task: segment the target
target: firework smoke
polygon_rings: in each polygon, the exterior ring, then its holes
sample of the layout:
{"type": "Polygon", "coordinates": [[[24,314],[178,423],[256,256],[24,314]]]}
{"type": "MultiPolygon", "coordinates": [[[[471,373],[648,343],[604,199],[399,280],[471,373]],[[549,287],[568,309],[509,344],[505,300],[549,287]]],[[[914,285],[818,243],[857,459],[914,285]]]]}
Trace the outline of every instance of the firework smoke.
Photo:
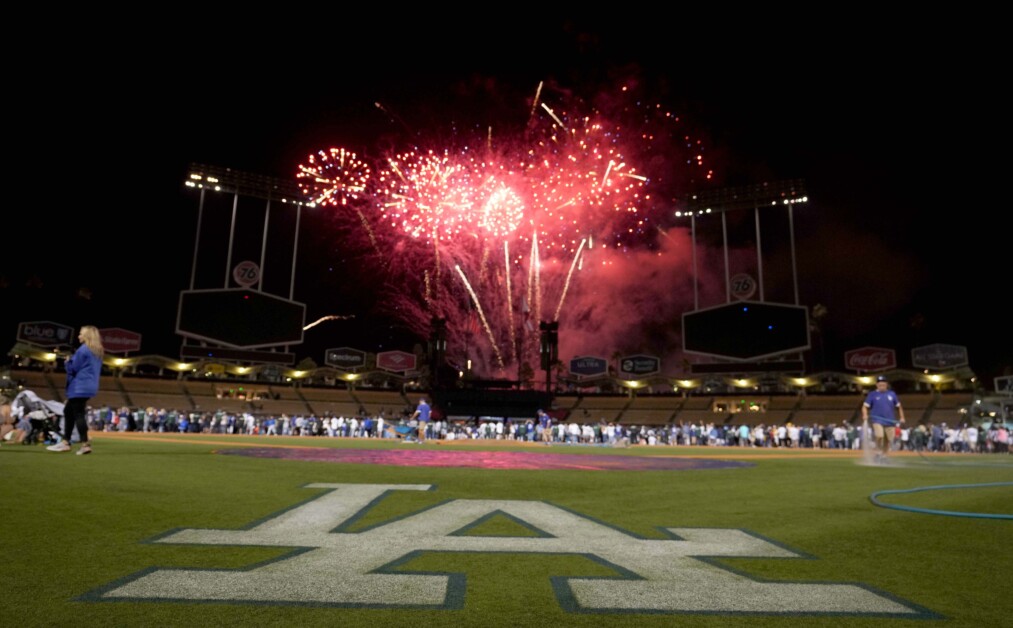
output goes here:
{"type": "Polygon", "coordinates": [[[684,227],[673,224],[673,212],[692,180],[710,178],[703,165],[701,145],[680,128],[680,119],[658,106],[645,106],[624,88],[595,107],[552,96],[540,83],[516,132],[483,126],[471,137],[459,131],[452,145],[426,145],[414,137],[412,146],[375,157],[368,165],[346,149],[334,148],[309,156],[296,174],[308,197],[356,220],[344,219],[344,237],[366,237],[383,273],[386,307],[421,337],[427,336],[433,317],[447,320],[448,358],[459,365],[470,359],[476,371],[483,375],[516,376],[522,365],[537,365],[537,327],[545,302],[557,302],[554,317],[560,324],[560,355],[609,355],[617,351],[643,351],[659,354],[678,343],[679,316],[692,295],[690,248],[684,227]],[[489,254],[502,247],[503,257],[489,254]]]}

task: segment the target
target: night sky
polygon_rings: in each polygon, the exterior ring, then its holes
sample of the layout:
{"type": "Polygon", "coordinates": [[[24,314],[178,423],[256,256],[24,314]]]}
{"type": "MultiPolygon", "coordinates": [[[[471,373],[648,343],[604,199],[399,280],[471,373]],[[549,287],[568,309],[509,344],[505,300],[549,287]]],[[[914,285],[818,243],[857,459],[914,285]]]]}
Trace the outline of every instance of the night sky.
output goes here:
{"type": "MultiPolygon", "coordinates": [[[[190,281],[198,196],[182,184],[191,161],[290,179],[309,153],[335,146],[374,155],[399,144],[452,136],[461,129],[522,122],[540,81],[549,95],[587,100],[630,80],[674,112],[702,143],[714,180],[695,184],[716,187],[799,178],[806,180],[811,201],[795,213],[801,304],[827,307],[820,346],[806,358],[811,367],[843,370],[843,351],[869,345],[896,349],[900,367],[909,367],[911,347],[940,343],[967,346],[972,367],[991,389],[991,379],[1013,367],[1009,309],[1009,222],[999,188],[1005,122],[986,42],[958,48],[928,37],[865,31],[860,47],[852,38],[770,33],[730,44],[718,36],[685,38],[668,25],[647,26],[630,18],[597,22],[569,19],[507,20],[494,29],[429,29],[415,37],[408,26],[351,34],[330,41],[266,42],[253,35],[205,43],[140,40],[75,49],[58,67],[18,67],[12,82],[21,87],[9,124],[24,130],[11,147],[24,186],[8,197],[5,246],[0,251],[0,331],[12,346],[19,321],[40,320],[123,328],[143,333],[143,352],[177,356],[181,340],[174,332],[178,294],[190,281]],[[123,55],[145,59],[140,72],[123,55]]],[[[417,339],[403,324],[377,312],[377,295],[354,269],[357,251],[328,230],[333,223],[307,211],[304,215],[295,299],[307,303],[307,321],[326,315],[355,316],[311,329],[296,354],[322,363],[324,348],[350,346],[367,350],[410,349],[417,339]]]]}

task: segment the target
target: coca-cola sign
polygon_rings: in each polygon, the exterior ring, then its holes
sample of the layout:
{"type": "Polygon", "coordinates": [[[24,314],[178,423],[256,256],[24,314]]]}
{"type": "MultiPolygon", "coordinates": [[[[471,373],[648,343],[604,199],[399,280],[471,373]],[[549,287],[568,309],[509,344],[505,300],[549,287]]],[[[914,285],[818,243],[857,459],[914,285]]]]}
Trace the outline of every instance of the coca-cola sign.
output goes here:
{"type": "Polygon", "coordinates": [[[895,350],[877,347],[865,347],[845,352],[845,369],[863,372],[876,372],[896,368],[897,364],[895,350]]]}

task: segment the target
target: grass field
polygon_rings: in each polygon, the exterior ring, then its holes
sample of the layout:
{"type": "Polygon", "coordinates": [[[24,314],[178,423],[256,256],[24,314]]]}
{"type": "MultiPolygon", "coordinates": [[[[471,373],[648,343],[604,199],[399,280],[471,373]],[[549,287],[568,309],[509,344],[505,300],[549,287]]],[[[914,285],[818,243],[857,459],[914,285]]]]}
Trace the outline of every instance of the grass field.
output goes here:
{"type": "Polygon", "coordinates": [[[7,626],[722,626],[1008,626],[1013,622],[1008,579],[1013,570],[1013,455],[897,456],[890,466],[865,466],[851,453],[713,448],[538,446],[489,442],[415,445],[393,441],[196,435],[96,434],[94,455],[48,453],[43,446],[0,446],[0,509],[5,537],[0,554],[0,624],[7,626]],[[738,460],[749,464],[721,469],[619,470],[615,456],[738,460]],[[522,452],[529,464],[543,454],[577,456],[574,468],[511,469],[507,452],[522,452]],[[286,458],[223,454],[267,446],[285,448],[286,458]],[[309,453],[368,455],[371,463],[309,459],[309,453]]]}

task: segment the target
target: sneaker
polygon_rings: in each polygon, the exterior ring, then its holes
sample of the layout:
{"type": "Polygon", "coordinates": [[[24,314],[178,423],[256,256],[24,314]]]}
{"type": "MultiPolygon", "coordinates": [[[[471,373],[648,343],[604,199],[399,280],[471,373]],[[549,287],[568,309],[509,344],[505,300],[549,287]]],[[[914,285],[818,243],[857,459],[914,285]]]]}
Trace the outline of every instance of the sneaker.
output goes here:
{"type": "Polygon", "coordinates": [[[65,441],[61,441],[61,442],[47,447],[47,450],[55,452],[67,452],[71,450],[71,447],[65,441]]]}
{"type": "Polygon", "coordinates": [[[86,444],[82,445],[76,453],[77,455],[81,455],[90,454],[92,451],[90,445],[86,444]]]}

